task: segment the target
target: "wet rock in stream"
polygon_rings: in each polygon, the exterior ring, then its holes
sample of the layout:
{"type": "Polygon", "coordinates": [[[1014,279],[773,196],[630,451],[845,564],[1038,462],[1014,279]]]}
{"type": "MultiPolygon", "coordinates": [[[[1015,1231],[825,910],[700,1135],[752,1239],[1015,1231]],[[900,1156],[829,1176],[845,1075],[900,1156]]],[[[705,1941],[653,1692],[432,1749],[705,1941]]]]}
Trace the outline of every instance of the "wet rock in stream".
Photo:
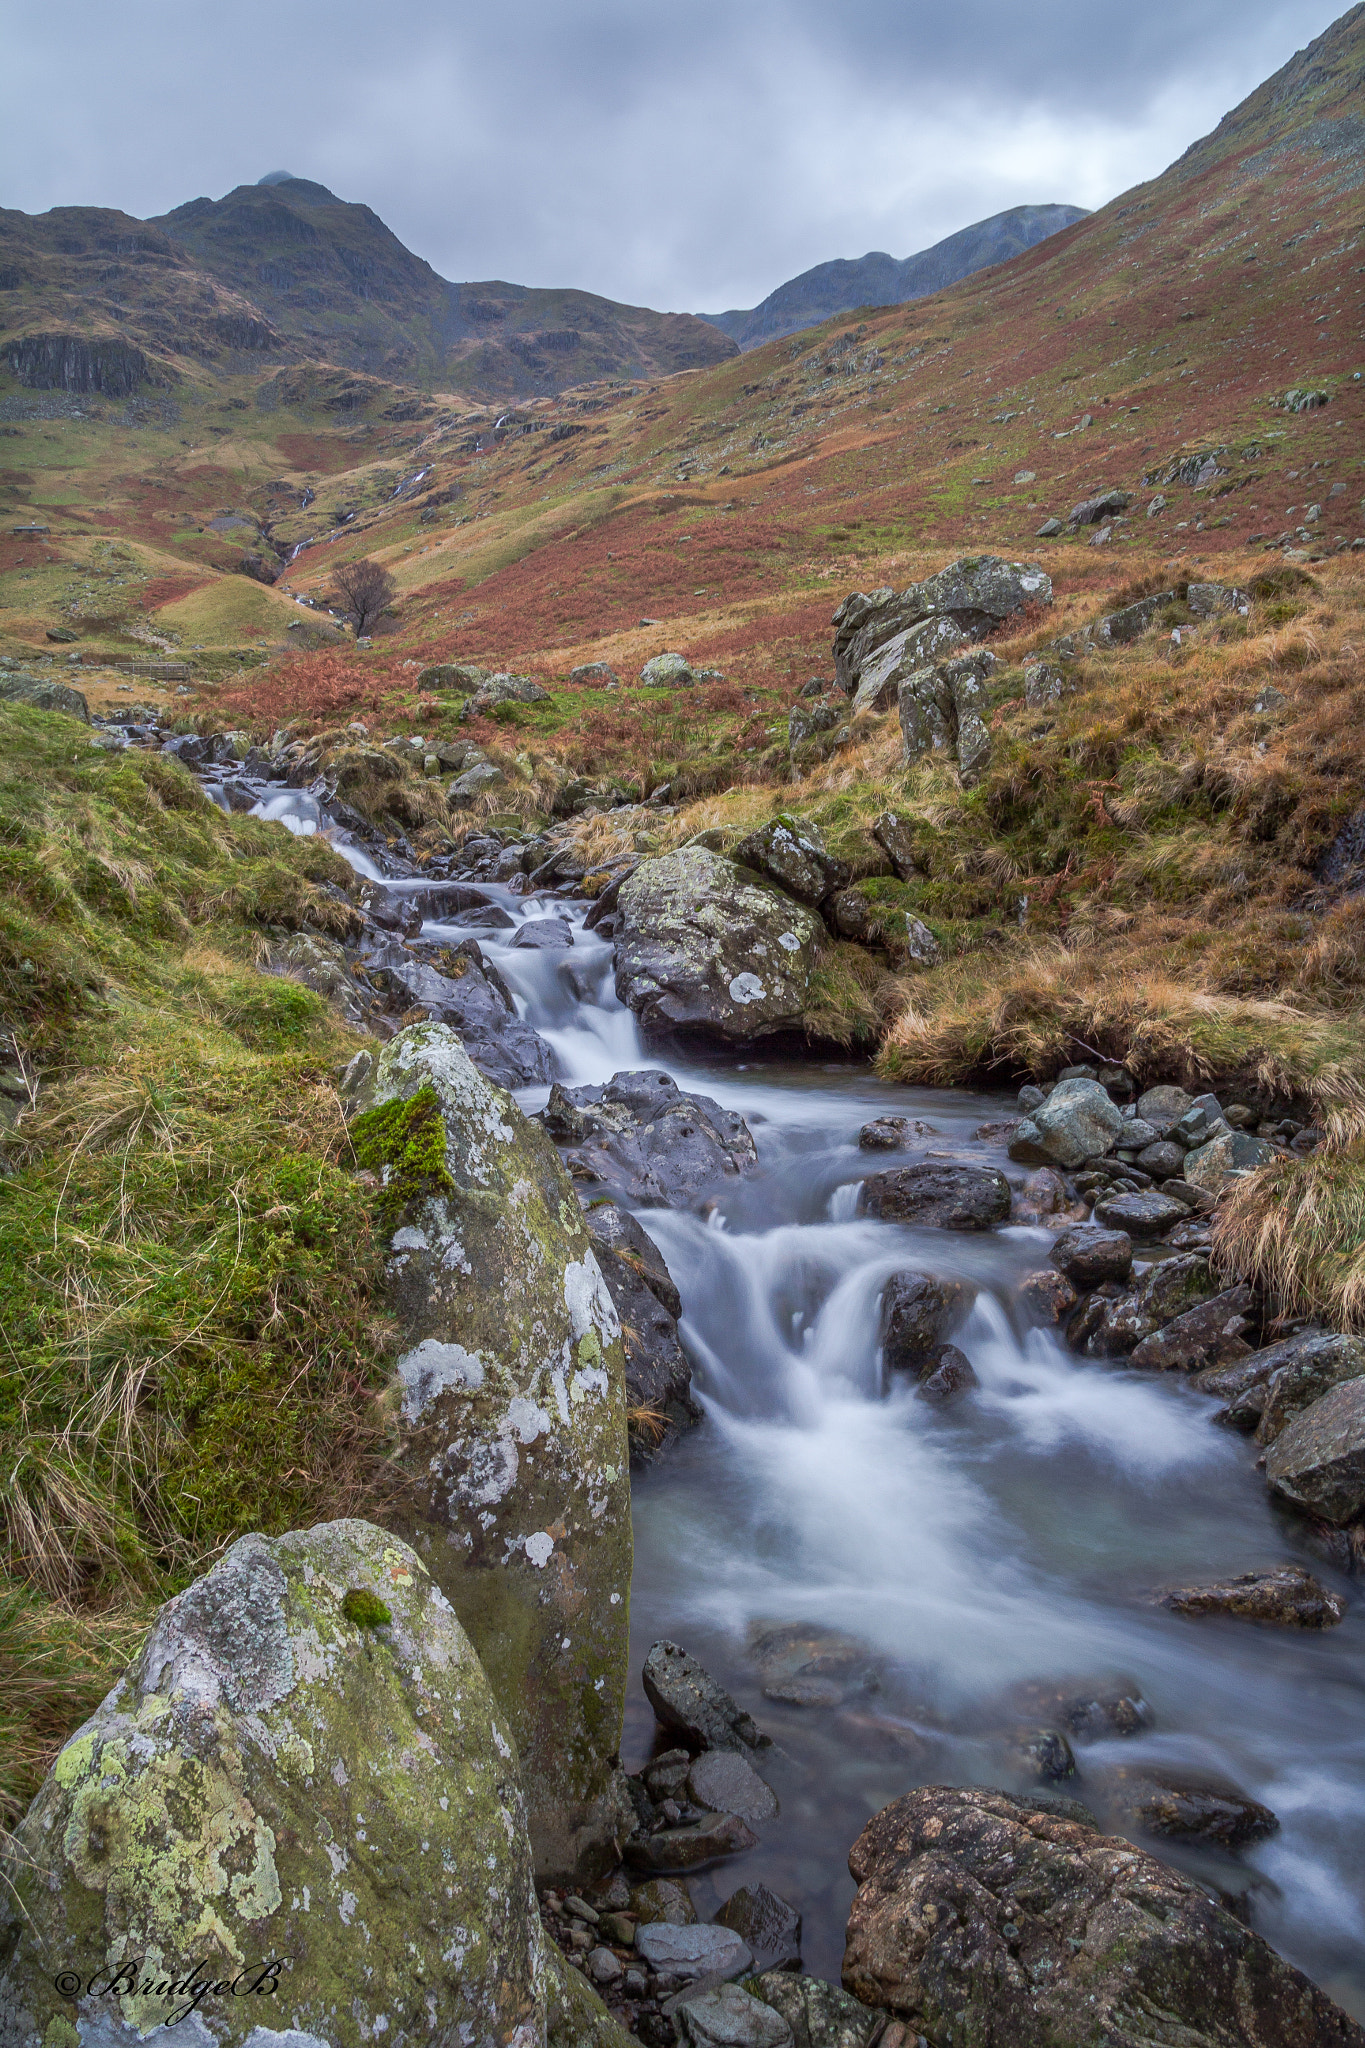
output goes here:
{"type": "Polygon", "coordinates": [[[635,1217],[608,1199],[589,1203],[583,1214],[601,1270],[620,1319],[626,1366],[627,1415],[633,1464],[647,1464],[661,1454],[680,1432],[701,1420],[702,1409],[691,1393],[691,1366],[678,1340],[677,1322],[682,1305],[661,1253],[635,1217]]]}
{"type": "Polygon", "coordinates": [[[1162,2038],[1197,2048],[1365,2048],[1365,2032],[1263,1940],[1207,1897],[1201,1888],[1140,1849],[1000,1792],[938,1785],[913,1792],[880,1812],[861,1833],[850,1854],[850,1870],[859,1888],[849,1917],[844,1984],[870,2006],[887,2008],[936,2043],[988,2043],[1010,2048],[1079,2048],[1091,2043],[1131,2044],[1162,2038]]]}
{"type": "Polygon", "coordinates": [[[968,1288],[959,1280],[918,1272],[893,1273],[883,1288],[880,1329],[884,1363],[888,1371],[920,1372],[945,1339],[950,1328],[962,1319],[969,1301],[968,1288]]]}
{"type": "Polygon", "coordinates": [[[769,1740],[746,1711],[705,1670],[702,1665],[677,1643],[661,1639],[650,1648],[642,1672],[642,1686],[661,1725],[680,1734],[693,1750],[729,1750],[740,1754],[765,1747],[769,1740]]]}
{"type": "Polygon", "coordinates": [[[548,1042],[518,1014],[504,983],[486,961],[476,939],[431,949],[440,962],[440,968],[393,940],[382,940],[361,954],[366,976],[407,1023],[423,1018],[455,1028],[471,1060],[487,1078],[510,1090],[551,1080],[554,1058],[548,1042]]]}
{"type": "Polygon", "coordinates": [[[858,1213],[890,1221],[968,1231],[984,1231],[1009,1220],[1012,1195],[1004,1174],[992,1168],[924,1163],[868,1176],[859,1188],[858,1213]]]}
{"type": "Polygon", "coordinates": [[[618,1073],[606,1085],[566,1088],[556,1081],[539,1120],[557,1144],[566,1148],[566,1164],[577,1183],[604,1188],[620,1199],[647,1207],[692,1208],[717,1183],[743,1175],[757,1166],[757,1149],[744,1119],[705,1096],[682,1092],[669,1075],[657,1070],[618,1073]]]}
{"type": "Polygon", "coordinates": [[[965,1354],[953,1344],[943,1344],[932,1354],[921,1371],[915,1398],[937,1405],[946,1404],[979,1385],[979,1378],[965,1354]]]}
{"type": "Polygon", "coordinates": [[[742,1886],[733,1893],[716,1916],[717,1924],[727,1927],[740,1936],[753,1953],[755,1966],[759,1971],[799,1966],[801,1953],[801,1915],[783,1898],[761,1882],[742,1886]]]}
{"type": "Polygon", "coordinates": [[[1166,1588],[1153,1596],[1158,1605],[1187,1616],[1227,1616],[1273,1626],[1319,1629],[1335,1626],[1344,1618],[1345,1602],[1300,1566],[1281,1566],[1272,1570],[1249,1573],[1212,1583],[1166,1588]]]}
{"type": "Polygon", "coordinates": [[[1213,1845],[1234,1851],[1277,1832],[1280,1822],[1271,1810],[1226,1781],[1150,1764],[1115,1765],[1087,1775],[1087,1788],[1125,1830],[1213,1845]]]}

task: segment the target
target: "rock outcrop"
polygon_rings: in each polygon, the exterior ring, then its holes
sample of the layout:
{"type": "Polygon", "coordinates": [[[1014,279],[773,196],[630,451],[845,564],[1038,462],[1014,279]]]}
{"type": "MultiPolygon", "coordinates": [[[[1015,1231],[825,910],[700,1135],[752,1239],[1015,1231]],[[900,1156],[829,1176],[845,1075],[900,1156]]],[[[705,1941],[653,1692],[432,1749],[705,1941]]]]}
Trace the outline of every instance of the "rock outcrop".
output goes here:
{"type": "Polygon", "coordinates": [[[990,758],[991,744],[988,717],[988,684],[997,662],[989,650],[984,650],[913,671],[898,682],[897,695],[905,761],[909,763],[930,752],[941,752],[957,761],[959,783],[966,789],[974,785],[990,758]]]}
{"type": "Polygon", "coordinates": [[[382,1177],[381,1218],[389,1236],[389,1292],[403,1329],[394,1395],[413,1505],[411,1538],[473,1639],[519,1747],[538,1870],[550,1877],[592,1866],[618,1828],[614,1766],[624,1706],[631,1551],[623,1361],[619,1324],[570,1182],[545,1132],[475,1068],[452,1030],[428,1023],[405,1028],[378,1056],[358,1055],[345,1091],[358,1158],[382,1177]]]}
{"type": "Polygon", "coordinates": [[[994,1790],[933,1787],[912,1792],[878,1814],[863,1831],[850,1854],[850,1870],[859,1887],[850,1915],[843,1972],[845,1986],[866,2004],[888,2008],[933,2043],[1009,2044],[1009,2048],[1083,2048],[1164,2038],[1193,2048],[1365,2048],[1365,2032],[1314,1985],[1194,1884],[1133,1845],[994,1790]]]}
{"type": "Polygon", "coordinates": [[[848,595],[833,615],[836,681],[854,701],[854,710],[891,707],[900,679],[937,661],[958,647],[980,639],[1029,605],[1051,604],[1052,581],[1037,564],[1012,563],[993,556],[961,558],[933,576],[897,594],[890,589],[848,595]]]}
{"type": "Polygon", "coordinates": [[[798,901],[814,906],[849,883],[851,872],[847,863],[829,854],[819,831],[806,821],[781,814],[742,840],[734,849],[734,859],[743,866],[761,873],[798,901]]]}
{"type": "MultiPolygon", "coordinates": [[[[364,1522],[339,1521],[271,1540],[251,1534],[161,1611],[138,1661],[62,1751],[17,1835],[4,1889],[0,2029],[5,2048],[51,2048],[80,2039],[117,2048],[178,2019],[167,2040],[341,2044],[411,2035],[539,2048],[566,2002],[584,2003],[540,1929],[524,1801],[510,1729],[465,1631],[420,1558],[397,1538],[364,1522]]],[[[589,1992],[605,2043],[611,2022],[589,1992]]]]}
{"type": "Polygon", "coordinates": [[[696,845],[641,862],[620,888],[615,936],[616,991],[648,1032],[685,1034],[741,1044],[779,1032],[799,1030],[812,999],[812,979],[829,938],[817,913],[792,899],[756,873],[696,845]]]}

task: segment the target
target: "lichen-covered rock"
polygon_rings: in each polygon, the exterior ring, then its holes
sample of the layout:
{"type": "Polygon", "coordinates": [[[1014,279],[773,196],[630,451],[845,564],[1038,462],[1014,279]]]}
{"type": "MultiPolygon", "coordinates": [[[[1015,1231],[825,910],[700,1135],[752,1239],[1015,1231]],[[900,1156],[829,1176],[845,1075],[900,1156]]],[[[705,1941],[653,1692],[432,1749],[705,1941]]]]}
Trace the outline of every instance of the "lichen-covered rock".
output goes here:
{"type": "Polygon", "coordinates": [[[1253,1290],[1243,1283],[1181,1313],[1140,1340],[1129,1356],[1133,1365],[1148,1370],[1194,1372],[1232,1365],[1250,1355],[1257,1318],[1253,1290]]]}
{"type": "Polygon", "coordinates": [[[951,645],[979,639],[1031,603],[1045,607],[1052,599],[1052,582],[1037,564],[1010,562],[990,555],[960,558],[936,574],[898,594],[889,589],[847,595],[833,617],[836,681],[854,700],[865,677],[889,679],[895,671],[925,665],[951,645]],[[928,635],[913,637],[924,622],[930,622],[939,645],[928,635]]]}
{"type": "Polygon", "coordinates": [[[899,682],[897,695],[905,759],[908,763],[931,751],[944,751],[956,758],[961,786],[971,787],[989,759],[991,741],[986,716],[988,706],[987,683],[996,665],[994,656],[986,649],[975,653],[911,671],[899,682]]]}
{"type": "Polygon", "coordinates": [[[818,1978],[775,1968],[747,1981],[746,1988],[781,2015],[791,2029],[793,2048],[867,2048],[882,2033],[884,2012],[865,2005],[845,1991],[818,1978]]]}
{"type": "Polygon", "coordinates": [[[1215,1195],[1229,1184],[1273,1160],[1276,1155],[1273,1147],[1250,1132],[1227,1130],[1187,1153],[1183,1166],[1183,1178],[1192,1185],[1215,1195]]]}
{"type": "Polygon", "coordinates": [[[1289,1423],[1335,1385],[1365,1376],[1365,1340],[1342,1333],[1304,1333],[1290,1342],[1290,1355],[1275,1367],[1268,1380],[1264,1407],[1255,1433],[1258,1443],[1271,1444],[1289,1423]]]}
{"type": "Polygon", "coordinates": [[[1199,1887],[1127,1841],[1110,1837],[1002,1792],[935,1786],[912,1792],[878,1814],[864,1829],[850,1854],[850,1870],[859,1887],[850,1915],[842,1979],[868,2006],[887,2007],[936,2044],[982,2044],[982,2048],[1119,2048],[1161,2038],[1200,2048],[1365,2048],[1365,2032],[1257,1935],[1211,1901],[1199,1887]]]}
{"type": "Polygon", "coordinates": [[[873,837],[889,859],[898,878],[906,882],[919,872],[914,829],[909,820],[894,812],[880,814],[871,827],[873,837]]]}
{"type": "Polygon", "coordinates": [[[661,654],[646,662],[640,672],[640,681],[644,686],[674,688],[691,686],[697,681],[692,667],[680,652],[670,651],[661,654]]]}
{"type": "Polygon", "coordinates": [[[847,863],[829,854],[818,830],[807,822],[783,813],[744,838],[734,849],[734,859],[741,865],[765,875],[798,901],[813,905],[847,885],[851,873],[847,863]]]}
{"type": "Polygon", "coordinates": [[[412,1500],[412,1538],[475,1643],[520,1749],[538,1871],[549,1877],[590,1865],[619,1826],[614,1765],[624,1707],[631,1544],[623,1362],[618,1320],[567,1175],[545,1132],[476,1070],[453,1031],[428,1023],[407,1028],[386,1046],[351,1100],[353,1139],[360,1162],[383,1175],[390,1299],[403,1327],[394,1399],[412,1500]]]}
{"type": "Polygon", "coordinates": [[[553,1139],[566,1147],[570,1172],[580,1185],[599,1184],[616,1197],[648,1207],[692,1208],[719,1182],[748,1172],[758,1164],[757,1149],[744,1119],[707,1096],[681,1091],[668,1073],[649,1069],[619,1073],[608,1083],[567,1089],[556,1082],[540,1119],[553,1139]]]}
{"type": "Polygon", "coordinates": [[[621,887],[615,936],[616,994],[637,1014],[646,1031],[690,1034],[740,1044],[783,1030],[798,1030],[812,1001],[811,981],[829,938],[818,915],[752,871],[704,848],[691,846],[641,863],[621,887]]]}
{"type": "Polygon", "coordinates": [[[1208,1301],[1215,1290],[1207,1258],[1199,1253],[1187,1253],[1152,1264],[1129,1292],[1107,1303],[1101,1320],[1083,1346],[1088,1356],[1115,1357],[1129,1354],[1143,1340],[1191,1308],[1208,1301]]]}
{"type": "Polygon", "coordinates": [[[417,1555],[394,1536],[360,1521],[339,1521],[272,1540],[251,1534],[160,1612],[139,1660],[63,1749],[18,1833],[4,1885],[0,2033],[5,2048],[63,2048],[81,2038],[108,2048],[135,2043],[193,2004],[134,1988],[150,1982],[265,1982],[256,1993],[205,1992],[187,2038],[231,2048],[249,2039],[313,2040],[340,2048],[375,2040],[464,2040],[540,2048],[561,1964],[541,1938],[523,1796],[510,1731],[464,1629],[417,1555]],[[52,1980],[57,1964],[102,1987],[62,1997],[52,1980]],[[104,1995],[102,1982],[127,1967],[129,1988],[104,1995]]]}
{"type": "Polygon", "coordinates": [[[17,672],[0,673],[0,702],[22,703],[41,710],[65,713],[86,723],[90,723],[88,701],[83,693],[50,678],[17,672]]]}
{"type": "Polygon", "coordinates": [[[1335,1385],[1282,1429],[1266,1453],[1266,1476],[1274,1491],[1283,1498],[1337,1527],[1350,1522],[1365,1509],[1365,1378],[1356,1377],[1335,1385]]]}
{"type": "Polygon", "coordinates": [[[1008,1147],[1010,1157],[1022,1163],[1072,1168],[1086,1160],[1112,1152],[1125,1133],[1126,1121],[1103,1085],[1092,1079],[1075,1079],[1058,1082],[1047,1097],[1018,1128],[1008,1147]]]}

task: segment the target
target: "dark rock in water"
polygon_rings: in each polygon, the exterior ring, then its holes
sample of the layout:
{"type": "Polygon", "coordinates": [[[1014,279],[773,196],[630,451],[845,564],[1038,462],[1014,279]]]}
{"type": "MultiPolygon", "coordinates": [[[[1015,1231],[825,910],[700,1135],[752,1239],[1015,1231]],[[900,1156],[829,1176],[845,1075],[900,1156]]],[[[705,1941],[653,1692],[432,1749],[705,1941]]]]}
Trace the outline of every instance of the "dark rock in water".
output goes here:
{"type": "Polygon", "coordinates": [[[794,1908],[763,1883],[741,1886],[729,1899],[716,1916],[717,1923],[738,1934],[752,1952],[757,1970],[779,1969],[789,1965],[800,1965],[801,1916],[794,1908]]]}
{"type": "Polygon", "coordinates": [[[490,904],[463,914],[461,921],[463,925],[477,929],[500,930],[515,929],[515,920],[497,904],[490,904]]]}
{"type": "Polygon", "coordinates": [[[519,927],[511,945],[515,948],[542,950],[558,950],[572,947],[574,943],[573,928],[567,919],[551,917],[528,920],[519,927]]]}
{"type": "Polygon", "coordinates": [[[922,1370],[916,1392],[916,1398],[935,1404],[942,1404],[979,1385],[978,1376],[964,1353],[952,1344],[944,1344],[926,1363],[926,1369],[922,1370]]]}
{"type": "Polygon", "coordinates": [[[1041,1783],[1065,1782],[1076,1775],[1075,1757],[1066,1735],[1057,1728],[1023,1728],[1013,1731],[1009,1740],[1009,1750],[1016,1767],[1022,1775],[1041,1783]]]}
{"type": "Polygon", "coordinates": [[[1155,1595],[1158,1604],[1179,1614],[1192,1616],[1225,1615],[1269,1625],[1319,1629],[1334,1626],[1342,1620],[1346,1604],[1300,1566],[1283,1566],[1273,1570],[1240,1575],[1229,1580],[1202,1585],[1168,1588],[1155,1595]]]}
{"type": "Polygon", "coordinates": [[[637,1932],[637,1947],[650,1967],[687,1979],[738,1976],[754,1961],[746,1943],[730,1928],[702,1922],[680,1925],[666,1921],[654,1921],[643,1924],[637,1932]]]}
{"type": "Polygon", "coordinates": [[[757,1164],[757,1150],[744,1119],[707,1097],[681,1092],[670,1076],[656,1070],[616,1074],[607,1085],[566,1088],[556,1082],[540,1119],[556,1143],[571,1146],[566,1163],[579,1183],[599,1183],[620,1198],[647,1206],[692,1208],[715,1183],[745,1173],[757,1164]]]}
{"type": "Polygon", "coordinates": [[[694,1871],[758,1846],[758,1839],[740,1818],[729,1814],[719,1814],[700,1824],[661,1829],[646,1836],[633,1836],[625,1846],[625,1859],[632,1867],[662,1873],[694,1871]]]}
{"type": "Polygon", "coordinates": [[[813,1002],[812,978],[830,940],[819,915],[752,871],[696,845],[643,861],[620,886],[615,941],[616,995],[638,1015],[645,1031],[690,1034],[742,1045],[775,1032],[801,1030],[813,1002]]]}
{"type": "Polygon", "coordinates": [[[868,1645],[858,1639],[817,1624],[759,1622],[751,1623],[747,1643],[748,1653],[762,1677],[765,1696],[792,1704],[837,1705],[854,1692],[863,1691],[876,1683],[877,1666],[868,1645]]]}
{"type": "Polygon", "coordinates": [[[767,1745],[768,1738],[762,1734],[750,1715],[679,1645],[663,1639],[650,1648],[642,1672],[642,1685],[659,1722],[666,1728],[677,1732],[695,1750],[726,1750],[740,1753],[767,1745]]]}
{"type": "Polygon", "coordinates": [[[372,949],[363,957],[368,978],[391,999],[389,1007],[413,1023],[415,1011],[458,1031],[471,1060],[490,1079],[509,1090],[551,1080],[554,1058],[547,1041],[517,1014],[501,983],[488,972],[476,940],[445,948],[441,956],[447,972],[441,973],[393,942],[372,949]]]}
{"type": "Polygon", "coordinates": [[[1208,1299],[1213,1289],[1207,1258],[1197,1254],[1184,1254],[1152,1264],[1129,1291],[1108,1304],[1101,1319],[1083,1344],[1087,1356],[1118,1357],[1130,1354],[1141,1341],[1173,1321],[1188,1308],[1208,1299]]]}
{"type": "Polygon", "coordinates": [[[1129,1356],[1134,1365],[1145,1369],[1189,1372],[1233,1364],[1251,1354],[1250,1336],[1256,1327],[1255,1298],[1249,1286],[1240,1285],[1181,1314],[1140,1341],[1129,1356]]]}
{"type": "Polygon", "coordinates": [[[962,1312],[968,1292],[963,1282],[917,1272],[894,1273],[886,1283],[882,1294],[881,1335],[884,1362],[888,1370],[920,1371],[945,1338],[948,1330],[962,1312]]]}
{"type": "Polygon", "coordinates": [[[1106,1282],[1124,1282],[1127,1278],[1132,1266],[1132,1243],[1125,1231],[1079,1227],[1065,1231],[1055,1241],[1049,1256],[1053,1264],[1078,1288],[1085,1292],[1106,1282]]]}
{"type": "Polygon", "coordinates": [[[892,1150],[901,1148],[913,1138],[936,1134],[935,1128],[919,1119],[888,1115],[871,1120],[860,1129],[857,1142],[861,1150],[892,1150]]]}
{"type": "Polygon", "coordinates": [[[679,1432],[701,1419],[702,1410],[691,1394],[691,1366],[678,1340],[677,1315],[682,1307],[661,1255],[636,1218],[608,1201],[586,1210],[584,1216],[602,1273],[620,1319],[626,1370],[627,1418],[633,1464],[648,1464],[669,1446],[679,1432]]]}
{"type": "MultiPolygon", "coordinates": [[[[660,1802],[668,1798],[685,1804],[688,1773],[693,1761],[692,1751],[682,1748],[673,1748],[651,1758],[639,1774],[652,1800],[660,1802]]],[[[714,1752],[718,1755],[726,1755],[730,1752],[714,1752]]]]}
{"type": "Polygon", "coordinates": [[[1078,1799],[1059,1793],[1030,1789],[1027,1795],[1027,1803],[1031,1809],[1098,1831],[1100,1823],[1088,1806],[1078,1799]]]}
{"type": "Polygon", "coordinates": [[[681,1926],[695,1924],[697,1919],[695,1908],[685,1888],[665,1878],[657,1878],[636,1886],[630,1891],[629,1902],[630,1910],[641,1924],[660,1922],[681,1926]]]}
{"type": "Polygon", "coordinates": [[[743,1757],[728,1751],[712,1750],[703,1752],[691,1766],[686,1779],[686,1790],[694,1804],[708,1810],[735,1815],[755,1827],[776,1816],[779,1804],[771,1789],[743,1757]]]}
{"type": "Polygon", "coordinates": [[[781,814],[742,840],[734,849],[733,858],[739,865],[760,872],[800,902],[815,906],[833,892],[845,888],[852,873],[847,863],[828,854],[819,831],[807,821],[781,814]]]}
{"type": "Polygon", "coordinates": [[[986,1230],[1009,1219],[1011,1204],[1010,1187],[1003,1174],[993,1169],[925,1163],[871,1175],[863,1182],[858,1201],[859,1213],[891,1221],[959,1230],[986,1230]]]}
{"type": "Polygon", "coordinates": [[[792,2048],[792,2036],[786,2021],[778,2013],[735,1983],[724,1983],[669,2003],[681,2040],[691,2048],[792,2048]]]}
{"type": "Polygon", "coordinates": [[[1012,1220],[1020,1224],[1039,1224],[1048,1222],[1069,1210],[1072,1200],[1065,1179],[1057,1169],[1045,1166],[1035,1169],[1026,1179],[1022,1188],[1014,1192],[1012,1220]]]}
{"type": "Polygon", "coordinates": [[[1259,1416],[1265,1386],[1275,1366],[1268,1362],[1280,1346],[1272,1346],[1226,1365],[1201,1369],[1191,1375],[1188,1384],[1199,1393],[1230,1402],[1252,1389],[1262,1389],[1262,1399],[1255,1412],[1259,1416]]]}
{"type": "Polygon", "coordinates": [[[1335,1527],[1353,1521],[1365,1508],[1365,1379],[1353,1378],[1333,1387],[1285,1426],[1266,1452],[1266,1476],[1275,1493],[1335,1527]]]}
{"type": "Polygon", "coordinates": [[[1132,1238],[1149,1240],[1160,1237],[1164,1231],[1183,1220],[1188,1212],[1184,1204],[1168,1193],[1153,1190],[1125,1193],[1103,1197],[1094,1205],[1095,1220],[1111,1229],[1124,1231],[1132,1238]]]}
{"type": "Polygon", "coordinates": [[[930,2041],[996,2048],[1129,2048],[1161,2038],[1186,2048],[1365,2048],[1365,2033],[1321,1991],[1190,1881],[1147,1853],[998,1791],[931,1786],[908,1794],[871,1820],[852,1848],[849,1868],[860,1888],[851,1909],[843,1971],[845,1985],[869,2006],[888,2008],[930,2041]]]}
{"type": "Polygon", "coordinates": [[[370,901],[370,912],[376,922],[388,924],[391,916],[410,916],[412,908],[418,909],[422,917],[431,921],[458,920],[463,913],[490,906],[492,900],[484,890],[466,884],[446,883],[434,888],[399,882],[376,886],[370,901]]]}
{"type": "MultiPolygon", "coordinates": [[[[789,1970],[775,1969],[749,1980],[753,1994],[780,2015],[790,2029],[793,2048],[869,2048],[882,2032],[885,2012],[872,2008],[833,1984],[789,1970]]],[[[914,2048],[914,2041],[904,2043],[902,2048],[914,2048]]]]}
{"type": "Polygon", "coordinates": [[[1063,1729],[1071,1739],[1084,1742],[1136,1735],[1151,1725],[1153,1715],[1138,1686],[1120,1677],[1095,1683],[1082,1680],[1029,1681],[1010,1689],[1007,1704],[1014,1712],[1063,1729]]]}
{"type": "Polygon", "coordinates": [[[1248,1797],[1232,1784],[1159,1767],[1157,1765],[1114,1765],[1090,1779],[1105,1804],[1122,1825],[1154,1835],[1201,1842],[1233,1850],[1276,1833],[1280,1822],[1266,1806],[1248,1797]]]}
{"type": "Polygon", "coordinates": [[[1265,1402],[1255,1434],[1258,1443],[1271,1444],[1289,1423],[1335,1385],[1365,1376],[1365,1339],[1342,1334],[1303,1334],[1282,1348],[1290,1354],[1276,1363],[1268,1383],[1265,1402]]]}
{"type": "Polygon", "coordinates": [[[682,1315],[681,1299],[659,1247],[635,1217],[612,1200],[600,1199],[589,1203],[584,1212],[584,1220],[600,1257],[605,1248],[630,1264],[675,1320],[682,1315]]]}
{"type": "Polygon", "coordinates": [[[1056,1325],[1062,1323],[1076,1307],[1079,1297],[1071,1281],[1063,1274],[1051,1269],[1041,1269],[1022,1276],[1018,1288],[1019,1298],[1027,1310],[1042,1322],[1056,1325]]]}

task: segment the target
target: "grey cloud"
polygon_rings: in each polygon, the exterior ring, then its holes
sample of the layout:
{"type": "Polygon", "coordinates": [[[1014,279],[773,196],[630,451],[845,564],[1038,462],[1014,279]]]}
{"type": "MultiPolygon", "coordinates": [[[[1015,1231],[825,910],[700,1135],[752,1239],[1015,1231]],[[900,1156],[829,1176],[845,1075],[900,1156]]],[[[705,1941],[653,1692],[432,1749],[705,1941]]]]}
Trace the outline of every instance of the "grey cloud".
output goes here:
{"type": "Polygon", "coordinates": [[[32,211],[84,201],[148,215],[283,166],[369,204],[444,276],[576,285],[642,304],[712,309],[753,303],[784,278],[823,259],[882,247],[901,257],[974,219],[1024,201],[1066,200],[1091,207],[1161,168],[1334,16],[1315,0],[1167,0],[1038,11],[1004,0],[739,0],[699,0],[650,9],[633,0],[506,0],[496,9],[437,0],[241,0],[231,11],[151,0],[70,0],[60,11],[0,0],[11,91],[0,151],[6,203],[32,211]]]}

